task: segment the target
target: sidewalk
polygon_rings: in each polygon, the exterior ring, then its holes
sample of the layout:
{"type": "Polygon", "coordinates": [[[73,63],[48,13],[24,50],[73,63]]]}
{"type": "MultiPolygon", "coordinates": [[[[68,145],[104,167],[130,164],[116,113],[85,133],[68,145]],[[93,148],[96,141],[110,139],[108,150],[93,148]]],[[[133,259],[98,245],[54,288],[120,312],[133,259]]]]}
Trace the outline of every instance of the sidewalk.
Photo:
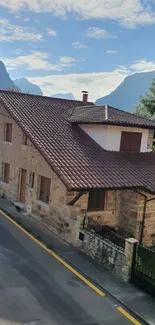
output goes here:
{"type": "Polygon", "coordinates": [[[106,269],[102,268],[83,253],[77,250],[72,246],[64,241],[54,234],[42,224],[33,218],[29,216],[24,213],[17,212],[15,207],[11,203],[5,199],[0,198],[0,208],[10,216],[11,216],[27,229],[31,229],[31,233],[40,240],[46,243],[48,247],[52,249],[64,258],[66,261],[77,269],[88,278],[102,288],[104,292],[105,292],[115,298],[118,302],[122,304],[131,312],[136,316],[140,318],[143,323],[151,325],[155,325],[155,299],[148,295],[129,283],[125,283],[113,275],[106,269]]]}

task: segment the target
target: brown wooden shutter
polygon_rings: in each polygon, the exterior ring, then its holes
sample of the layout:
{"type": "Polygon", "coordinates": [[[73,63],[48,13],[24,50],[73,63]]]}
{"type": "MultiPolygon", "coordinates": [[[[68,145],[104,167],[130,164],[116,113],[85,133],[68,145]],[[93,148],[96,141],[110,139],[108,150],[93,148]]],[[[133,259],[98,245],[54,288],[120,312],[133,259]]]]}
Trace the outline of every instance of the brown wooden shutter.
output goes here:
{"type": "Polygon", "coordinates": [[[136,132],[130,132],[122,131],[121,136],[120,151],[129,151],[140,152],[141,143],[142,133],[136,132]]]}
{"type": "Polygon", "coordinates": [[[4,182],[9,183],[10,168],[10,164],[6,163],[4,163],[4,169],[3,180],[4,182]]]}
{"type": "Polygon", "coordinates": [[[39,199],[44,202],[48,204],[49,202],[50,193],[50,189],[51,179],[50,179],[46,177],[41,176],[40,189],[40,194],[39,199]]]}
{"type": "Polygon", "coordinates": [[[25,133],[23,131],[22,136],[22,144],[27,145],[27,137],[25,133]]]}
{"type": "Polygon", "coordinates": [[[26,187],[26,183],[27,171],[25,169],[21,169],[21,173],[20,188],[20,202],[25,203],[25,199],[26,187]]]}
{"type": "Polygon", "coordinates": [[[6,123],[5,128],[6,132],[5,130],[6,133],[5,134],[5,141],[10,142],[12,142],[12,124],[10,123],[6,123]]]}

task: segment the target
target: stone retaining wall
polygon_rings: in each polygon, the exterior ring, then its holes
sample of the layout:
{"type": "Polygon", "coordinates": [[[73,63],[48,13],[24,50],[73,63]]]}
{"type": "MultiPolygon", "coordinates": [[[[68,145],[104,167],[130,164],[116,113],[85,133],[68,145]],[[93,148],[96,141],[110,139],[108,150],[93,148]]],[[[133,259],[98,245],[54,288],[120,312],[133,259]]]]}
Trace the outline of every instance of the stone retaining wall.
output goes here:
{"type": "Polygon", "coordinates": [[[81,232],[84,236],[83,241],[80,248],[81,250],[93,259],[94,259],[101,265],[107,268],[112,270],[118,275],[122,274],[122,269],[125,263],[125,257],[124,250],[118,247],[118,246],[107,240],[105,240],[94,232],[95,231],[88,230],[84,229],[86,230],[81,230],[81,232]]]}

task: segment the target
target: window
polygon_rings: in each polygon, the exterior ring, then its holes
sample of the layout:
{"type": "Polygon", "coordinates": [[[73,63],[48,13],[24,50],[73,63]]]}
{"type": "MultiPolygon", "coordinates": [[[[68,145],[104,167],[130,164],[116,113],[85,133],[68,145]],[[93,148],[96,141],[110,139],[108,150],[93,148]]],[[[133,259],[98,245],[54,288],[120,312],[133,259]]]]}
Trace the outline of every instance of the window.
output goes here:
{"type": "Polygon", "coordinates": [[[50,192],[50,188],[51,180],[49,178],[41,176],[40,183],[40,189],[39,200],[43,201],[43,202],[48,204],[49,202],[50,192]]]}
{"type": "Polygon", "coordinates": [[[121,136],[120,151],[129,151],[140,152],[141,143],[142,133],[136,132],[130,132],[122,131],[121,136]]]}
{"type": "Polygon", "coordinates": [[[103,210],[104,210],[105,202],[105,191],[103,190],[93,190],[89,192],[88,205],[88,211],[103,210]]]}
{"type": "Polygon", "coordinates": [[[27,145],[27,141],[28,139],[25,133],[23,131],[22,136],[22,144],[27,145]]]}
{"type": "Polygon", "coordinates": [[[8,142],[12,142],[12,124],[10,123],[5,123],[5,128],[4,141],[8,142]]]}
{"type": "Polygon", "coordinates": [[[34,188],[34,180],[35,174],[32,172],[30,172],[29,181],[29,186],[30,188],[34,188]]]}
{"type": "Polygon", "coordinates": [[[2,176],[2,180],[7,183],[9,183],[10,168],[10,164],[6,163],[3,163],[2,169],[3,171],[2,176]]]}

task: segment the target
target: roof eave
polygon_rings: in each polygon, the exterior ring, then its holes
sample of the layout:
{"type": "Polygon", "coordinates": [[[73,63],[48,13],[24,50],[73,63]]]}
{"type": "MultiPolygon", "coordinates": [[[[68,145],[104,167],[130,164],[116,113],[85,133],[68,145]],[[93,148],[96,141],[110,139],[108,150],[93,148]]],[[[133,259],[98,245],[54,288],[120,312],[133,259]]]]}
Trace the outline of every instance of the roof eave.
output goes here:
{"type": "Polygon", "coordinates": [[[81,192],[85,191],[89,192],[95,190],[103,190],[107,191],[124,190],[134,190],[139,189],[150,194],[154,195],[155,193],[155,188],[153,191],[144,186],[126,186],[118,187],[120,186],[112,187],[104,187],[100,186],[102,187],[76,187],[76,188],[74,187],[70,188],[70,191],[76,191],[81,192]]]}
{"type": "Polygon", "coordinates": [[[135,124],[127,123],[121,123],[117,122],[119,123],[114,122],[116,123],[109,121],[98,121],[100,122],[96,121],[97,122],[89,121],[71,121],[70,119],[70,123],[73,124],[84,124],[89,125],[87,124],[92,125],[90,124],[99,125],[106,125],[119,126],[123,126],[136,128],[149,129],[154,129],[155,131],[155,125],[150,126],[146,125],[135,124]]]}

